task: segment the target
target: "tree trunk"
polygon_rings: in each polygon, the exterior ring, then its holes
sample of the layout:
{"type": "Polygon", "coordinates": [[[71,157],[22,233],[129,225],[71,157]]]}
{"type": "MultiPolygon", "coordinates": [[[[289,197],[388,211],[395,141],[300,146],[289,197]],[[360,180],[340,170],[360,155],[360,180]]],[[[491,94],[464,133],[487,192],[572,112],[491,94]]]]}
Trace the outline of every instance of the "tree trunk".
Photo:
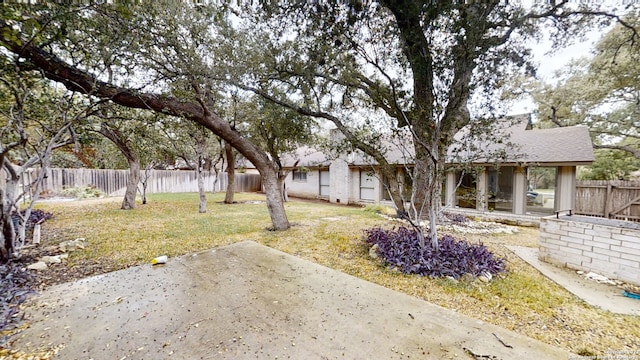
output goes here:
{"type": "Polygon", "coordinates": [[[286,181],[285,183],[286,177],[286,173],[284,176],[280,175],[278,177],[278,187],[279,187],[282,199],[284,202],[288,202],[288,195],[286,187],[286,181]]]}
{"type": "Polygon", "coordinates": [[[207,203],[205,189],[204,184],[204,180],[202,162],[203,162],[201,157],[199,157],[196,172],[197,170],[197,179],[199,194],[199,213],[207,213],[207,203]]]}
{"type": "Polygon", "coordinates": [[[431,240],[431,244],[434,248],[438,248],[438,243],[436,223],[440,207],[440,192],[441,190],[439,165],[433,162],[431,156],[423,153],[426,152],[416,145],[416,158],[414,172],[414,178],[410,216],[411,220],[419,224],[422,219],[428,216],[429,222],[429,234],[428,238],[431,240]]]}
{"type": "Polygon", "coordinates": [[[4,209],[0,215],[0,226],[1,230],[0,235],[1,239],[0,244],[0,263],[6,263],[12,256],[14,252],[15,234],[15,229],[11,218],[10,213],[5,213],[4,209]]]}
{"type": "Polygon", "coordinates": [[[262,179],[266,194],[266,200],[273,226],[272,230],[287,230],[290,226],[284,208],[284,202],[283,204],[277,173],[273,167],[266,168],[259,169],[262,179]]]}
{"type": "Polygon", "coordinates": [[[136,205],[135,203],[137,191],[138,184],[140,179],[140,164],[136,157],[136,159],[129,159],[129,175],[126,189],[123,201],[120,209],[127,210],[134,209],[136,205]]]}
{"type": "Polygon", "coordinates": [[[10,211],[5,210],[7,206],[6,194],[0,189],[2,198],[2,210],[0,214],[0,263],[5,263],[9,260],[14,249],[13,248],[15,237],[15,233],[13,227],[13,223],[11,218],[10,211]]]}
{"type": "Polygon", "coordinates": [[[4,189],[0,190],[0,195],[2,203],[2,207],[0,215],[0,236],[2,237],[0,243],[2,246],[0,249],[0,259],[4,264],[12,257],[16,250],[16,235],[15,228],[11,214],[15,203],[17,186],[17,180],[12,177],[11,174],[8,174],[4,189]]]}
{"type": "Polygon", "coordinates": [[[142,190],[141,191],[142,204],[144,205],[147,204],[147,197],[146,197],[149,179],[150,179],[151,165],[146,165],[148,166],[145,166],[144,174],[141,179],[142,190]]]}
{"type": "Polygon", "coordinates": [[[235,186],[235,158],[232,146],[227,142],[225,142],[225,155],[227,159],[227,175],[228,181],[227,188],[224,201],[225,204],[231,204],[234,202],[235,186]]]}
{"type": "Polygon", "coordinates": [[[409,219],[409,216],[406,210],[400,184],[397,178],[397,170],[396,165],[390,164],[381,164],[380,171],[382,176],[386,178],[388,183],[388,187],[385,187],[388,192],[393,203],[396,208],[396,217],[400,219],[409,219]]]}

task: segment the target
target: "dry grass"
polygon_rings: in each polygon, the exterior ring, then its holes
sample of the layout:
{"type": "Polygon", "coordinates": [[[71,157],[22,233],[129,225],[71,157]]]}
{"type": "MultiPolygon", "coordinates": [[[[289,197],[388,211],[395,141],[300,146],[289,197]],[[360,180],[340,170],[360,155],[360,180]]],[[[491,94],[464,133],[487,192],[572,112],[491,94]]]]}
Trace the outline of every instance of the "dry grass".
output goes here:
{"type": "Polygon", "coordinates": [[[118,199],[42,204],[40,208],[53,212],[55,217],[45,225],[48,234],[58,234],[45,240],[48,244],[85,236],[89,244],[87,249],[73,254],[69,261],[70,266],[81,266],[87,261],[109,264],[109,270],[145,263],[159,254],[174,256],[246,240],[251,240],[384,286],[500,326],[583,355],[602,355],[609,351],[640,350],[640,317],[616,315],[590,307],[540,274],[506,249],[504,245],[537,246],[537,229],[523,228],[518,235],[478,235],[466,236],[469,241],[482,242],[508,261],[508,274],[487,284],[468,283],[403,275],[388,270],[369,258],[362,242],[362,230],[368,226],[392,226],[373,212],[354,207],[295,201],[286,204],[288,216],[293,225],[287,232],[269,232],[270,221],[265,204],[245,203],[254,200],[262,201],[265,197],[254,194],[237,194],[235,205],[222,205],[222,194],[209,196],[209,211],[205,214],[197,213],[197,196],[193,194],[153,195],[149,203],[132,211],[120,211],[118,199]]]}

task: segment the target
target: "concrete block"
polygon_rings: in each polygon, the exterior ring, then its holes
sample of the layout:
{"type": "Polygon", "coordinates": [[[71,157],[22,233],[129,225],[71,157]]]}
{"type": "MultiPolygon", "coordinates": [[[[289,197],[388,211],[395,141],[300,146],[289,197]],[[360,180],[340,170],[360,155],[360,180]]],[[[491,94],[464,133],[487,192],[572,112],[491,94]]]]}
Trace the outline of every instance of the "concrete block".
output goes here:
{"type": "Polygon", "coordinates": [[[640,255],[631,254],[625,253],[621,253],[620,258],[632,261],[634,261],[639,264],[640,264],[640,255]]]}
{"type": "Polygon", "coordinates": [[[592,251],[593,247],[591,246],[580,243],[570,243],[569,242],[568,247],[578,249],[585,251],[592,251]]]}
{"type": "Polygon", "coordinates": [[[620,240],[613,239],[609,237],[594,236],[593,239],[593,241],[600,242],[607,244],[614,245],[621,245],[622,241],[620,240]]]}
{"type": "Polygon", "coordinates": [[[634,284],[640,286],[640,269],[634,268],[630,268],[623,265],[615,272],[615,278],[622,281],[634,284]]]}
{"type": "Polygon", "coordinates": [[[545,239],[554,239],[559,240],[561,235],[559,234],[545,233],[541,232],[540,236],[540,240],[542,241],[545,239]]]}
{"type": "Polygon", "coordinates": [[[588,241],[586,240],[582,243],[585,245],[599,248],[604,249],[610,249],[611,245],[608,243],[603,242],[599,241],[588,241]]]}
{"type": "Polygon", "coordinates": [[[622,235],[633,236],[640,240],[640,230],[630,229],[621,229],[621,233],[622,235]]]}
{"type": "Polygon", "coordinates": [[[566,261],[566,267],[571,269],[578,270],[583,270],[584,268],[580,262],[580,264],[576,264],[572,262],[568,261],[567,263],[566,261]]]}
{"type": "Polygon", "coordinates": [[[592,229],[586,229],[584,233],[586,234],[610,238],[612,233],[611,229],[612,230],[616,230],[614,229],[604,228],[600,227],[596,227],[592,229]]]}
{"type": "MultiPolygon", "coordinates": [[[[578,233],[573,231],[569,231],[567,235],[563,237],[565,237],[574,239],[585,240],[592,240],[594,236],[586,234],[582,233],[578,233]]],[[[563,238],[561,235],[561,239],[563,238]]]]}
{"type": "Polygon", "coordinates": [[[581,255],[583,254],[583,250],[579,249],[572,248],[568,247],[566,247],[560,250],[561,251],[568,254],[572,254],[581,255]]]}
{"type": "Polygon", "coordinates": [[[640,249],[630,248],[622,246],[618,247],[619,246],[614,246],[612,245],[610,249],[615,251],[619,251],[621,253],[627,254],[640,256],[640,249]]]}
{"type": "Polygon", "coordinates": [[[567,230],[555,229],[549,229],[551,230],[541,231],[541,233],[545,232],[550,234],[565,235],[565,236],[568,235],[568,231],[567,230]]]}
{"type": "Polygon", "coordinates": [[[616,271],[620,270],[619,269],[619,265],[613,263],[594,259],[589,266],[592,271],[604,276],[608,277],[612,277],[616,276],[616,271]]]}
{"type": "Polygon", "coordinates": [[[622,233],[622,229],[618,227],[611,226],[601,225],[596,224],[594,227],[594,230],[599,229],[603,229],[601,230],[607,231],[612,234],[620,234],[622,233]]]}
{"type": "Polygon", "coordinates": [[[608,255],[604,254],[597,253],[593,252],[583,251],[583,255],[585,258],[594,259],[605,261],[610,261],[611,259],[608,255]]]}
{"type": "Polygon", "coordinates": [[[544,243],[540,242],[539,245],[539,251],[544,251],[544,249],[555,250],[559,250],[560,248],[560,246],[554,244],[548,243],[544,243]]]}
{"type": "Polygon", "coordinates": [[[572,265],[582,266],[582,263],[588,260],[590,260],[581,256],[570,254],[566,254],[562,259],[562,261],[568,264],[574,264],[572,265]]]}
{"type": "Polygon", "coordinates": [[[556,222],[546,221],[545,219],[541,219],[540,224],[540,228],[543,229],[551,230],[554,229],[560,229],[561,224],[560,222],[556,222]]]}
{"type": "Polygon", "coordinates": [[[597,247],[593,247],[593,252],[595,253],[607,255],[611,258],[613,259],[610,260],[614,261],[613,258],[618,258],[620,257],[621,253],[618,251],[614,251],[606,249],[599,248],[597,247]]]}
{"type": "Polygon", "coordinates": [[[551,239],[547,239],[545,242],[548,244],[558,246],[562,248],[563,247],[568,247],[568,242],[566,241],[551,239]]]}
{"type": "Polygon", "coordinates": [[[631,242],[635,242],[634,243],[638,241],[638,236],[636,235],[634,236],[630,235],[616,234],[612,234],[611,238],[613,239],[631,242]]]}
{"type": "Polygon", "coordinates": [[[627,248],[636,249],[640,249],[640,239],[637,240],[639,241],[622,241],[620,245],[623,247],[627,248]]]}
{"type": "Polygon", "coordinates": [[[569,232],[580,233],[584,234],[584,229],[573,226],[569,224],[565,225],[560,226],[560,230],[569,232]]]}
{"type": "Polygon", "coordinates": [[[640,261],[636,260],[632,260],[626,259],[622,257],[618,259],[615,259],[615,262],[619,264],[619,265],[626,266],[630,268],[636,269],[640,272],[640,261]]]}

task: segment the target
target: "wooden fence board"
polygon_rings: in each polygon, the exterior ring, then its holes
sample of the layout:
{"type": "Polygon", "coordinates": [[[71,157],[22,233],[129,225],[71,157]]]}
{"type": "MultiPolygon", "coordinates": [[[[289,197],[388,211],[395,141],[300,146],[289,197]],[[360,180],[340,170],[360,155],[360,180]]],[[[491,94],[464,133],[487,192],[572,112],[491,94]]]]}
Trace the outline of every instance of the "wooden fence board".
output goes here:
{"type": "MultiPolygon", "coordinates": [[[[91,186],[100,190],[109,196],[124,196],[129,170],[83,169],[71,169],[53,168],[48,170],[42,189],[46,193],[60,193],[63,189],[76,187],[91,186]]],[[[158,193],[198,192],[196,171],[172,170],[150,170],[147,188],[147,194],[158,193]]],[[[261,190],[261,178],[259,174],[235,174],[235,192],[255,192],[261,190]]],[[[205,172],[205,191],[210,192],[226,191],[228,183],[227,173],[219,173],[216,179],[215,172],[205,172]]],[[[36,177],[40,169],[31,169],[24,177],[23,186],[27,187],[36,177]]],[[[140,173],[144,178],[144,170],[140,173]]],[[[139,189],[143,185],[139,184],[139,189]]]]}
{"type": "Polygon", "coordinates": [[[577,214],[595,216],[623,220],[636,221],[640,221],[640,181],[626,181],[618,180],[614,181],[598,180],[592,180],[590,181],[578,181],[576,188],[576,205],[574,211],[577,214]]]}

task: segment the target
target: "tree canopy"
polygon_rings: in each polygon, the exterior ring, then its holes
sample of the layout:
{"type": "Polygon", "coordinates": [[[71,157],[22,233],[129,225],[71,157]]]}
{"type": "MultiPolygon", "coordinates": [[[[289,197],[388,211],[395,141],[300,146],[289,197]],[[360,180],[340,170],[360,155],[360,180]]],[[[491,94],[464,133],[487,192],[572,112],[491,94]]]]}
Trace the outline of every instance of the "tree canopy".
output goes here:
{"type": "Polygon", "coordinates": [[[597,158],[592,166],[583,176],[594,179],[615,179],[626,178],[634,171],[640,168],[640,93],[640,45],[638,33],[640,26],[639,12],[635,11],[627,14],[623,21],[610,29],[597,43],[593,57],[576,60],[564,71],[559,72],[558,78],[562,80],[555,84],[538,84],[533,92],[542,126],[567,126],[583,124],[589,127],[594,143],[597,158]]]}

